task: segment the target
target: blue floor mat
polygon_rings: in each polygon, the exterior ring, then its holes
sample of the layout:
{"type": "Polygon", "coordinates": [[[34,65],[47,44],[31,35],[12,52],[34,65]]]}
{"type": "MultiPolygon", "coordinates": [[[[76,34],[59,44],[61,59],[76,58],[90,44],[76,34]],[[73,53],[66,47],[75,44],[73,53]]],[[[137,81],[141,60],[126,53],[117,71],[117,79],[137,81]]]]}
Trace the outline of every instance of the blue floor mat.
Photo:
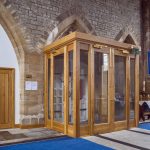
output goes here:
{"type": "Polygon", "coordinates": [[[49,140],[39,141],[27,143],[23,143],[19,144],[4,146],[0,147],[0,150],[112,150],[111,148],[107,147],[106,147],[102,145],[97,144],[84,139],[78,138],[62,137],[64,138],[60,138],[49,140]]]}
{"type": "Polygon", "coordinates": [[[150,130],[150,123],[140,123],[138,127],[144,129],[150,130]]]}

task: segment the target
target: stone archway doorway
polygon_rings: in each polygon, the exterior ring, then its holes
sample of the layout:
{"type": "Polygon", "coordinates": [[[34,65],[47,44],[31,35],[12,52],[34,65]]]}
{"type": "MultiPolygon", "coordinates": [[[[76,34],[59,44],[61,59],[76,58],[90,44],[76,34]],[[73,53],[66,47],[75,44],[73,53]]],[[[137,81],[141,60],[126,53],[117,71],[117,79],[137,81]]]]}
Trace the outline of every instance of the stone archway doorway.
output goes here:
{"type": "MultiPolygon", "coordinates": [[[[17,102],[15,98],[14,111],[14,116],[12,116],[14,119],[14,127],[16,124],[17,128],[20,123],[20,110],[24,111],[23,110],[23,105],[20,105],[23,103],[21,103],[24,98],[24,47],[22,43],[23,43],[22,38],[19,37],[21,37],[20,30],[17,24],[14,20],[12,16],[8,10],[4,6],[1,1],[0,3],[0,25],[3,31],[4,33],[5,31],[5,35],[8,40],[10,45],[11,45],[11,50],[13,51],[13,55],[15,55],[18,66],[18,70],[19,70],[17,74],[20,79],[18,81],[20,85],[19,86],[17,102]],[[17,109],[16,107],[17,105],[17,109]]],[[[5,64],[6,63],[1,63],[0,67],[7,68],[16,68],[12,66],[10,66],[10,67],[5,64]]],[[[1,51],[2,49],[4,53],[4,48],[2,48],[1,46],[1,51]]],[[[8,57],[7,59],[9,60],[8,57]]],[[[11,62],[10,63],[11,65],[11,62]]]]}

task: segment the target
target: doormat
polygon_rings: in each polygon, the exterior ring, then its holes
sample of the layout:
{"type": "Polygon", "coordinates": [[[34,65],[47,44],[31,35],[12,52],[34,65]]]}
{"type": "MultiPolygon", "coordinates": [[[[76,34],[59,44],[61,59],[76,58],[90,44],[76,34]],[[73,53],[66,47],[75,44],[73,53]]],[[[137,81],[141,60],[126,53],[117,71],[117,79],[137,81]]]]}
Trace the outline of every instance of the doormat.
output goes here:
{"type": "Polygon", "coordinates": [[[63,137],[61,138],[59,138],[51,140],[37,141],[26,143],[17,144],[13,145],[3,146],[0,147],[0,150],[35,150],[33,149],[40,150],[112,150],[111,148],[101,145],[97,144],[87,140],[79,138],[63,137]]]}
{"type": "Polygon", "coordinates": [[[138,127],[144,129],[150,130],[150,123],[140,123],[138,127]]]}

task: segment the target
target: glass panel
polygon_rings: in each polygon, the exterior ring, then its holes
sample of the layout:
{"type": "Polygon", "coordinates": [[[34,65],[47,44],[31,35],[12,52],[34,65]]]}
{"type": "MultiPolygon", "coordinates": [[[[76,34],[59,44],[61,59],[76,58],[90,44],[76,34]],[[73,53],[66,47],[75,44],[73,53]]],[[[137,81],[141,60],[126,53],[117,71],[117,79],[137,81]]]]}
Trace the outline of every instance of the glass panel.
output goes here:
{"type": "Polygon", "coordinates": [[[118,121],[125,120],[126,116],[125,114],[126,110],[125,112],[126,104],[125,106],[126,99],[125,94],[126,90],[125,92],[126,84],[126,57],[119,56],[115,56],[115,121],[118,121]]]}
{"type": "Polygon", "coordinates": [[[131,59],[130,62],[130,119],[134,119],[135,115],[135,59],[131,59]]]}
{"type": "Polygon", "coordinates": [[[88,51],[84,50],[81,50],[80,53],[80,123],[83,124],[88,123],[88,51]]]}
{"type": "Polygon", "coordinates": [[[63,105],[64,101],[63,95],[64,87],[64,56],[62,53],[61,55],[55,56],[54,59],[54,120],[56,121],[63,122],[64,120],[64,109],[63,105]]]}
{"type": "Polygon", "coordinates": [[[50,119],[50,88],[51,90],[50,85],[51,85],[50,83],[51,79],[50,81],[51,76],[50,72],[51,73],[50,69],[51,71],[51,61],[52,60],[48,59],[48,119],[50,119]]]}
{"type": "Polygon", "coordinates": [[[94,112],[94,122],[97,123],[107,123],[108,121],[108,66],[109,62],[108,58],[108,54],[104,54],[99,52],[95,52],[94,55],[95,58],[94,63],[94,89],[95,95],[94,112]]]}
{"type": "Polygon", "coordinates": [[[69,54],[69,123],[72,124],[73,122],[73,51],[70,51],[69,54]]]}

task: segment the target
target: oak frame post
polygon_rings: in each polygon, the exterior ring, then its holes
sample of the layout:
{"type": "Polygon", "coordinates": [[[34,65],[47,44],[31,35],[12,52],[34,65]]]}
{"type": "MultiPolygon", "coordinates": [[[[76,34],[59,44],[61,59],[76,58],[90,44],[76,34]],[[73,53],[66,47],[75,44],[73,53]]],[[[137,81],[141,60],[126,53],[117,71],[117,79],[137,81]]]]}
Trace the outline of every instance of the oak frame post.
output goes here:
{"type": "Polygon", "coordinates": [[[45,71],[44,80],[44,84],[45,82],[44,87],[44,112],[45,118],[44,116],[45,122],[45,126],[47,126],[47,120],[48,112],[47,108],[48,102],[47,103],[48,97],[48,90],[47,86],[48,76],[48,59],[47,61],[48,57],[47,59],[47,54],[45,54],[44,59],[45,60],[44,63],[44,73],[45,71]]]}
{"type": "Polygon", "coordinates": [[[110,78],[109,79],[109,91],[110,91],[108,99],[109,101],[109,109],[110,107],[109,112],[109,118],[108,118],[110,125],[110,131],[112,131],[114,127],[114,125],[113,125],[115,118],[114,120],[115,116],[115,103],[114,105],[115,101],[114,103],[115,95],[115,84],[114,69],[115,65],[114,67],[114,60],[115,62],[114,57],[115,57],[114,50],[113,48],[110,48],[110,61],[109,74],[111,74],[110,78]]]}
{"type": "Polygon", "coordinates": [[[90,109],[91,115],[91,120],[90,124],[91,122],[90,130],[90,134],[91,136],[94,132],[94,87],[95,89],[94,84],[94,47],[93,49],[92,45],[90,45],[91,49],[90,47],[91,61],[91,66],[90,64],[91,70],[91,74],[90,75],[91,79],[90,83],[91,81],[91,93],[90,97],[91,103],[91,111],[90,109]]]}
{"type": "Polygon", "coordinates": [[[73,91],[74,89],[73,96],[73,105],[74,113],[73,111],[74,118],[73,116],[74,122],[73,126],[74,132],[74,137],[79,137],[80,135],[80,123],[79,108],[80,93],[79,88],[80,90],[80,82],[79,78],[80,72],[79,74],[80,70],[80,52],[79,45],[78,41],[74,41],[73,45],[74,44],[73,48],[74,46],[73,52],[74,50],[73,57],[73,91]]]}
{"type": "Polygon", "coordinates": [[[68,127],[67,129],[68,125],[68,55],[67,46],[65,46],[64,49],[64,133],[67,134],[67,131],[68,127]]]}
{"type": "Polygon", "coordinates": [[[135,123],[137,127],[139,123],[139,55],[136,55],[135,60],[135,118],[136,120],[135,123]]]}
{"type": "Polygon", "coordinates": [[[126,116],[127,124],[127,128],[130,128],[130,87],[131,89],[130,82],[130,56],[127,56],[126,61],[126,116]]]}
{"type": "Polygon", "coordinates": [[[51,100],[50,102],[51,110],[51,128],[53,128],[54,112],[53,111],[54,106],[53,105],[54,98],[53,100],[54,90],[53,91],[54,86],[54,57],[52,54],[51,59],[51,79],[50,84],[51,82],[51,87],[50,92],[51,92],[50,96],[51,100]]]}

